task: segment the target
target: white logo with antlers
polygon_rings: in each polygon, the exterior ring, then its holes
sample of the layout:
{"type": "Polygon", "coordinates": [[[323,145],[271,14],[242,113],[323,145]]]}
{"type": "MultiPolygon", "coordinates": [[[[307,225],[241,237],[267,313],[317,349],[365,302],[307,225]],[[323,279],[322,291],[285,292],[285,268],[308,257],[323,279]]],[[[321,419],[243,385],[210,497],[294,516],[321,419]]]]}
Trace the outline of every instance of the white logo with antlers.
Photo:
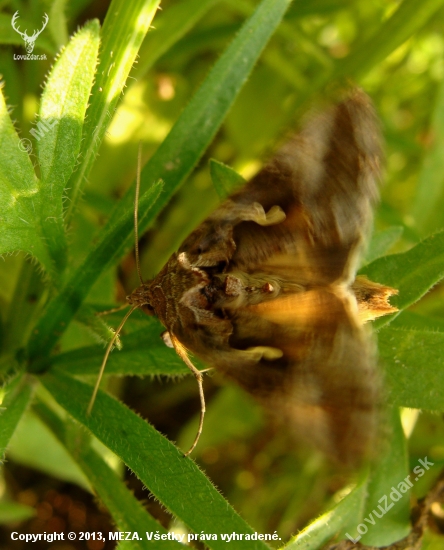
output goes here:
{"type": "Polygon", "coordinates": [[[49,18],[46,12],[44,15],[42,28],[39,30],[35,30],[31,36],[28,36],[26,28],[24,32],[20,31],[18,26],[15,25],[19,17],[19,13],[20,12],[16,11],[13,16],[11,22],[12,27],[17,33],[21,35],[25,43],[25,47],[27,54],[32,54],[35,44],[37,38],[45,28],[48,22],[49,18]]]}

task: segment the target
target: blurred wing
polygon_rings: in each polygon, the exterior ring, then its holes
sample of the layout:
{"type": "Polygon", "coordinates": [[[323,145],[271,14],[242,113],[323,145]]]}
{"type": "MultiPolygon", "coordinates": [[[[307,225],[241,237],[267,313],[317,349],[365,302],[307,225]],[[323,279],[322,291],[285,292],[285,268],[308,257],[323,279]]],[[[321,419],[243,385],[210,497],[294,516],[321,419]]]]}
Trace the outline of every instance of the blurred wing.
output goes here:
{"type": "Polygon", "coordinates": [[[227,375],[235,379],[248,391],[254,395],[298,437],[310,441],[336,460],[351,465],[372,454],[379,418],[380,383],[375,367],[374,343],[365,330],[355,322],[353,296],[340,295],[329,290],[318,289],[291,295],[235,311],[231,317],[233,329],[230,341],[232,347],[243,352],[216,358],[216,365],[227,375]]]}
{"type": "Polygon", "coordinates": [[[378,125],[371,105],[366,95],[356,90],[348,99],[315,118],[290,142],[282,149],[271,165],[259,173],[238,196],[238,200],[258,201],[267,210],[277,203],[286,214],[286,219],[281,223],[271,227],[262,227],[252,223],[238,225],[235,229],[236,252],[233,259],[239,267],[256,265],[258,269],[287,274],[288,270],[297,271],[300,282],[312,285],[329,283],[341,279],[349,282],[354,275],[360,249],[372,220],[372,208],[378,197],[378,184],[381,152],[378,125]]]}
{"type": "Polygon", "coordinates": [[[381,155],[379,130],[374,110],[367,96],[361,90],[354,90],[344,101],[311,119],[299,134],[283,147],[275,159],[243,188],[222,205],[182,244],[181,251],[188,253],[191,263],[199,266],[214,265],[219,261],[230,261],[230,270],[263,271],[294,278],[305,285],[327,284],[341,279],[350,282],[358,259],[358,254],[372,220],[372,207],[378,197],[378,183],[381,155]]]}

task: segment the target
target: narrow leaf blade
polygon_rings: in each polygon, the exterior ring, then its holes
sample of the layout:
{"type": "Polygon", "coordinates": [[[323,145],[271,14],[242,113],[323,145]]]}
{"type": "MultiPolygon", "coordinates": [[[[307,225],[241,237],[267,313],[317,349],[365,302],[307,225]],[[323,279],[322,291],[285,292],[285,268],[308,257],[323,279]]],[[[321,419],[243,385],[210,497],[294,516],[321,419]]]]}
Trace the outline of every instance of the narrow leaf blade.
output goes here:
{"type": "Polygon", "coordinates": [[[353,54],[338,63],[336,69],[338,75],[346,77],[353,75],[358,78],[363,76],[374,66],[382,61],[413,34],[424,25],[443,4],[443,0],[426,0],[420,4],[415,0],[404,0],[390,18],[385,21],[369,39],[356,48],[353,54]]]}
{"type": "Polygon", "coordinates": [[[137,73],[141,76],[145,75],[158,59],[166,52],[196,24],[214,4],[218,3],[221,0],[185,0],[178,3],[169,5],[167,10],[164,11],[156,17],[155,32],[149,33],[146,37],[140,50],[140,60],[137,73]]]}
{"type": "Polygon", "coordinates": [[[222,200],[246,183],[246,181],[243,177],[230,167],[216,160],[212,159],[210,161],[210,172],[213,184],[220,199],[222,200]]]}
{"type": "Polygon", "coordinates": [[[444,402],[442,396],[442,389],[444,385],[444,332],[440,331],[405,329],[387,326],[378,333],[379,350],[381,361],[385,368],[385,376],[389,390],[389,399],[391,404],[434,411],[444,411],[444,402]]]}
{"type": "Polygon", "coordinates": [[[1,414],[0,431],[0,460],[4,460],[5,453],[10,440],[22,416],[29,404],[32,395],[31,388],[28,384],[24,383],[23,378],[20,376],[11,381],[3,390],[7,394],[2,404],[3,410],[1,414]]]}
{"type": "Polygon", "coordinates": [[[31,132],[37,140],[38,152],[42,180],[41,189],[42,194],[41,207],[42,228],[50,253],[54,259],[59,272],[64,270],[67,259],[67,246],[64,226],[62,197],[67,183],[75,166],[80,148],[83,124],[97,61],[99,42],[99,22],[94,20],[87,23],[70,41],[58,59],[49,75],[41,100],[40,117],[36,127],[31,132]]]}
{"type": "Polygon", "coordinates": [[[418,179],[417,190],[417,194],[413,204],[413,209],[412,214],[418,228],[421,232],[426,234],[431,231],[442,228],[443,224],[444,178],[444,157],[442,153],[444,145],[444,81],[442,81],[438,89],[434,111],[432,115],[430,132],[433,137],[433,143],[429,150],[426,152],[418,179]]]}
{"type": "MultiPolygon", "coordinates": [[[[58,402],[78,421],[83,424],[101,441],[124,461],[159,500],[176,516],[195,532],[217,535],[217,540],[206,540],[205,545],[214,550],[226,549],[227,543],[221,539],[221,534],[242,533],[251,535],[254,531],[239,516],[198,468],[191,459],[185,457],[177,448],[145,421],[110,396],[99,392],[92,415],[87,416],[86,407],[91,394],[91,387],[64,375],[47,373],[41,379],[42,383],[58,402]]],[[[258,540],[246,541],[236,541],[237,547],[252,550],[268,550],[267,544],[258,540]]]]}
{"type": "Polygon", "coordinates": [[[67,214],[69,219],[76,205],[82,189],[86,181],[108,126],[110,113],[114,112],[131,70],[136,60],[139,49],[150,26],[161,0],[134,0],[130,3],[123,0],[113,0],[109,8],[102,29],[103,42],[101,46],[101,57],[97,72],[97,77],[93,87],[91,104],[89,108],[87,121],[84,128],[81,155],[82,161],[69,183],[71,201],[67,214]]]}
{"type": "MultiPolygon", "coordinates": [[[[146,532],[156,532],[167,535],[167,531],[151,517],[116,473],[91,446],[89,440],[80,445],[77,432],[73,446],[69,439],[69,431],[57,415],[44,404],[40,403],[34,407],[42,421],[45,421],[62,444],[67,444],[68,449],[88,479],[98,496],[107,507],[110,512],[119,531],[125,532],[138,533],[139,540],[132,540],[135,549],[144,550],[153,547],[154,539],[150,542],[146,537],[146,532]]],[[[169,540],[164,540],[161,545],[167,550],[178,550],[182,547],[176,542],[169,540]]]]}
{"type": "Polygon", "coordinates": [[[30,254],[38,260],[47,272],[54,276],[54,266],[41,230],[40,207],[41,202],[40,183],[34,172],[33,166],[27,152],[31,142],[25,139],[19,140],[11,120],[2,90],[0,88],[0,143],[2,151],[2,161],[0,165],[0,202],[2,206],[2,214],[0,218],[0,254],[7,253],[20,250],[30,254]]]}

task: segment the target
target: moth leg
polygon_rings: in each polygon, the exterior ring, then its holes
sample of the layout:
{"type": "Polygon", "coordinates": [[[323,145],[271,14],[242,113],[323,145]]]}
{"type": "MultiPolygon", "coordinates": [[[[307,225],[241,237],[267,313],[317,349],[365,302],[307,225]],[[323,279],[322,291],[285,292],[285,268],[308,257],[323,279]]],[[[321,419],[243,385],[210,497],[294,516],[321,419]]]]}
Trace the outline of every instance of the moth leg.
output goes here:
{"type": "MultiPolygon", "coordinates": [[[[170,338],[172,344],[176,352],[193,374],[198,384],[201,407],[199,426],[194,440],[189,450],[184,455],[184,457],[189,456],[196,446],[202,432],[204,418],[206,410],[203,386],[203,380],[202,373],[193,365],[188,356],[186,349],[172,333],[167,332],[170,338]]],[[[161,336],[165,339],[164,334],[161,336]]]]}
{"type": "MultiPolygon", "coordinates": [[[[174,346],[172,342],[171,335],[168,331],[165,331],[160,335],[166,346],[174,349],[174,346]]],[[[213,370],[213,367],[208,367],[208,368],[198,371],[202,374],[213,370]]]]}

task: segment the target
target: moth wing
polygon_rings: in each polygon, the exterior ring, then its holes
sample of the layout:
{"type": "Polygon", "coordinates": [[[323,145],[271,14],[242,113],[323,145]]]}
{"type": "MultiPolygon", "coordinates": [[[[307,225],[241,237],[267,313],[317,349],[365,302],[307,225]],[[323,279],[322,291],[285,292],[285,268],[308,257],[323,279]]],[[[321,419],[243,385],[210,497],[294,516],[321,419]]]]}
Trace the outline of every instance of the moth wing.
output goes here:
{"type": "Polygon", "coordinates": [[[375,352],[373,342],[366,330],[356,323],[353,299],[346,294],[340,295],[330,290],[318,289],[264,302],[235,312],[232,318],[233,332],[229,340],[234,349],[241,350],[216,359],[217,366],[255,396],[297,436],[311,441],[330,456],[350,465],[371,454],[379,421],[380,397],[379,377],[375,369],[375,352]],[[282,353],[273,355],[272,350],[282,353]]]}
{"type": "Polygon", "coordinates": [[[187,253],[193,265],[210,266],[222,261],[230,262],[230,270],[263,271],[294,278],[296,273],[300,284],[327,284],[341,279],[349,282],[354,273],[360,250],[372,220],[372,206],[377,200],[381,153],[379,128],[371,102],[363,92],[356,88],[344,101],[311,119],[297,136],[283,147],[275,158],[236,194],[223,204],[183,243],[181,250],[187,253]]]}

